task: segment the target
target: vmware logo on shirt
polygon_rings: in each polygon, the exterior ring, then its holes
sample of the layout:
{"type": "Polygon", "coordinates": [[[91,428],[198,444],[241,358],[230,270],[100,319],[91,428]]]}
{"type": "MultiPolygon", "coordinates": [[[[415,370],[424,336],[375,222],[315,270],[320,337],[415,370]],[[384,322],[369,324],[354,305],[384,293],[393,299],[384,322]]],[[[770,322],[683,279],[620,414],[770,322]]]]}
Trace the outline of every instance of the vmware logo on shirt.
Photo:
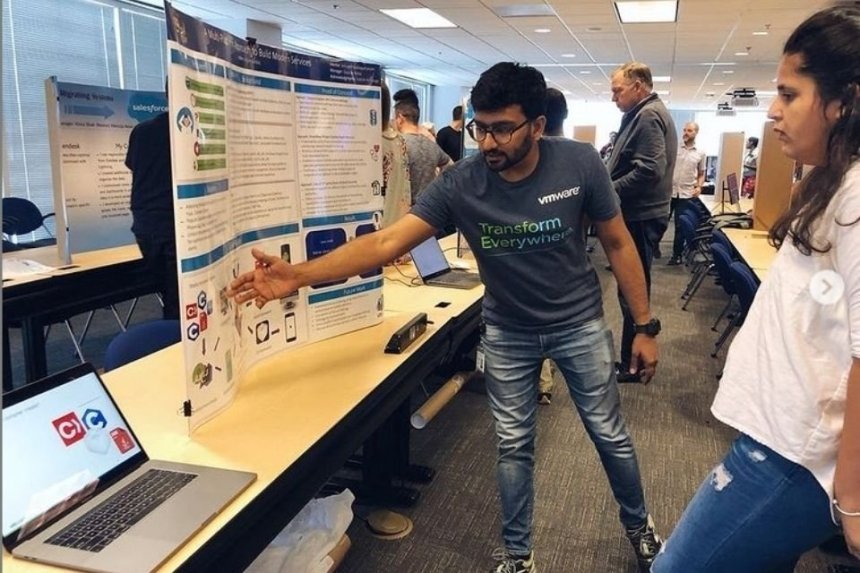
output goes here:
{"type": "Polygon", "coordinates": [[[551,193],[538,198],[539,204],[544,205],[572,197],[578,196],[580,192],[580,186],[577,186],[557,192],[551,193]]]}

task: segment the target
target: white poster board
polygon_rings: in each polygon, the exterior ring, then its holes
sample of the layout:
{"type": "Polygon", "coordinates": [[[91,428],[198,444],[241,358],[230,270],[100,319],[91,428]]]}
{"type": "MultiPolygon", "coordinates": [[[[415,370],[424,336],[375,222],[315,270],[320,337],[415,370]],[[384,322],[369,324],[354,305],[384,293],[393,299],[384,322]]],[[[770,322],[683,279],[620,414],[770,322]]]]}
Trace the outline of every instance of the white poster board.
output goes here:
{"type": "Polygon", "coordinates": [[[231,402],[243,373],[260,361],[282,351],[381,322],[383,311],[381,269],[336,283],[305,288],[259,310],[251,303],[239,307],[225,295],[227,286],[236,275],[253,269],[252,246],[294,262],[315,258],[360,235],[376,231],[381,220],[381,167],[380,92],[381,70],[378,66],[312,57],[251,43],[186,15],[167,5],[171,142],[184,349],[190,429],[197,427],[231,402]]]}
{"type": "Polygon", "coordinates": [[[717,178],[715,182],[715,203],[728,203],[730,199],[727,187],[727,178],[729,174],[734,174],[739,182],[741,179],[745,137],[743,132],[722,132],[720,140],[720,152],[718,157],[717,178]]]}
{"type": "Polygon", "coordinates": [[[132,219],[130,209],[131,173],[124,164],[131,130],[140,122],[148,120],[168,109],[165,94],[161,92],[136,91],[61,82],[52,76],[45,81],[54,192],[54,202],[58,243],[61,253],[72,254],[132,244],[136,241],[131,231],[132,219]]]}

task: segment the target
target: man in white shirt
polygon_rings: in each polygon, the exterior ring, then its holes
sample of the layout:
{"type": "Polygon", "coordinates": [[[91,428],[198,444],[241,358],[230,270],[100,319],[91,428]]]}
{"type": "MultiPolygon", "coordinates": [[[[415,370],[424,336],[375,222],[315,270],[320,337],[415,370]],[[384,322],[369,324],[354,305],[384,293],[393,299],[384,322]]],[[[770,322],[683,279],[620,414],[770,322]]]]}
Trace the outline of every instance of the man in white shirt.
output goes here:
{"type": "Polygon", "coordinates": [[[682,143],[679,147],[673,175],[673,193],[671,201],[671,210],[674,214],[675,231],[672,256],[667,264],[671,266],[678,265],[682,262],[681,256],[683,251],[684,243],[680,230],[680,218],[689,206],[689,202],[700,194],[704,180],[705,166],[705,153],[695,148],[695,140],[700,127],[694,122],[689,122],[684,125],[682,136],[682,143]]]}

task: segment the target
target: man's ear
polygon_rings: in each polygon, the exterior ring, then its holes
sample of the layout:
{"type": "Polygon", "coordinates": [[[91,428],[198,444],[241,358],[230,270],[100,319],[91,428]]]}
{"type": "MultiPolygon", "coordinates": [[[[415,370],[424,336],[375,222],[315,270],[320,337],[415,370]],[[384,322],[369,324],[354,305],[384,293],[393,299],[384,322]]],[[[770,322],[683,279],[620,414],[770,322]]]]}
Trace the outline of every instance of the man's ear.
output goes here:
{"type": "Polygon", "coordinates": [[[544,132],[546,124],[546,116],[541,115],[532,122],[532,128],[533,138],[536,140],[541,138],[544,132]]]}

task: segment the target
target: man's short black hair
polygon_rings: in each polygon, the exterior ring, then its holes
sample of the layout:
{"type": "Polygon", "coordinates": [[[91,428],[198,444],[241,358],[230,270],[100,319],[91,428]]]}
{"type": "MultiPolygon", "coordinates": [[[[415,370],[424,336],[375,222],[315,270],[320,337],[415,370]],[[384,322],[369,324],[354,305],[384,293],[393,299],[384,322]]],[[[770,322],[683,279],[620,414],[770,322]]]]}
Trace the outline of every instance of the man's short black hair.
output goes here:
{"type": "Polygon", "coordinates": [[[463,110],[462,105],[456,105],[452,110],[452,120],[457,121],[461,120],[463,115],[463,110]]]}
{"type": "Polygon", "coordinates": [[[394,108],[396,112],[412,123],[417,125],[420,117],[420,110],[417,93],[412,89],[408,88],[404,88],[396,92],[393,97],[395,104],[394,108]]]}
{"type": "Polygon", "coordinates": [[[551,135],[561,132],[564,121],[568,115],[568,110],[566,98],[560,90],[551,87],[546,89],[546,120],[545,133],[551,135]]]}
{"type": "Polygon", "coordinates": [[[512,105],[520,105],[527,120],[534,120],[546,113],[546,85],[543,75],[535,68],[511,62],[501,62],[491,67],[482,74],[471,92],[471,101],[475,111],[497,111],[512,105]]]}
{"type": "Polygon", "coordinates": [[[419,107],[419,102],[418,97],[416,93],[413,89],[409,88],[405,88],[397,91],[393,96],[393,100],[397,103],[409,103],[415,106],[415,107],[419,107]]]}

